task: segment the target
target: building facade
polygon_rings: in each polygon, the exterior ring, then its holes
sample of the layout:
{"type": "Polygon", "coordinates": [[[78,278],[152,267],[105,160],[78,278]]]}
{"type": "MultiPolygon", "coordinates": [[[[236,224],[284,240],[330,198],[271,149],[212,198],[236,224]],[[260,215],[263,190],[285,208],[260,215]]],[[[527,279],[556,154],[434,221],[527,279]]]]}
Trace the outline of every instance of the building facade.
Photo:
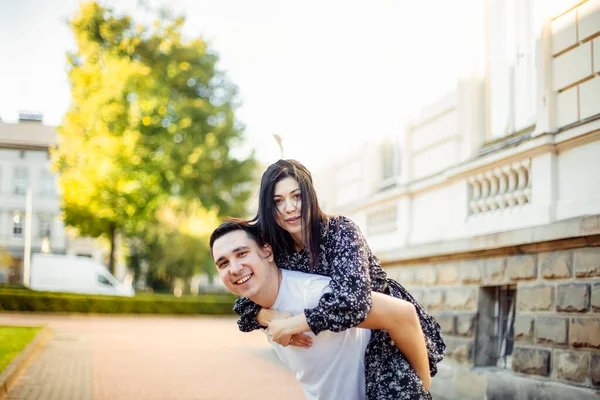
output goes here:
{"type": "Polygon", "coordinates": [[[480,72],[458,81],[454,91],[429,105],[405,129],[401,139],[369,145],[315,177],[321,200],[328,212],[347,215],[358,223],[389,275],[407,287],[439,321],[447,344],[447,353],[431,388],[435,399],[598,399],[600,388],[600,0],[577,1],[485,0],[477,17],[485,21],[479,33],[484,39],[480,72]]]}
{"type": "Polygon", "coordinates": [[[42,116],[38,114],[22,113],[18,124],[0,122],[0,249],[9,256],[10,261],[4,263],[9,265],[0,265],[0,282],[21,283],[25,245],[26,225],[26,195],[29,188],[32,194],[31,253],[42,252],[65,253],[67,244],[64,227],[60,219],[60,198],[56,178],[50,169],[50,161],[49,148],[57,144],[57,136],[53,128],[42,124],[42,116]]]}

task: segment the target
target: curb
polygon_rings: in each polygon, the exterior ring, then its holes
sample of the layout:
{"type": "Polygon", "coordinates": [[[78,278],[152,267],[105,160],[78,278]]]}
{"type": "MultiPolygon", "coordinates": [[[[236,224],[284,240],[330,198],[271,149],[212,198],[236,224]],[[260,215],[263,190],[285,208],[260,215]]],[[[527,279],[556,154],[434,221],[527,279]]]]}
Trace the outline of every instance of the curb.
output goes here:
{"type": "Polygon", "coordinates": [[[51,328],[46,326],[42,329],[30,343],[12,360],[0,375],[0,400],[4,400],[26,366],[33,360],[52,338],[54,336],[54,332],[51,328]]]}

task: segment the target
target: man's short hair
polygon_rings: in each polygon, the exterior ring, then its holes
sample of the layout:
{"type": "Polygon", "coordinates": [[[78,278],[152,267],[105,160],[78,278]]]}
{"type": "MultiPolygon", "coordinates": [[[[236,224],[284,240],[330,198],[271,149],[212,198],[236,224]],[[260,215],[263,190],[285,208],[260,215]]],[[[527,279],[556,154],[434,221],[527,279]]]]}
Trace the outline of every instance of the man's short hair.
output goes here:
{"type": "Polygon", "coordinates": [[[257,224],[250,221],[238,218],[229,218],[216,228],[213,232],[210,237],[210,246],[211,254],[212,256],[214,242],[221,237],[231,232],[240,230],[245,231],[249,238],[253,240],[260,246],[264,244],[261,238],[259,230],[257,224]]]}

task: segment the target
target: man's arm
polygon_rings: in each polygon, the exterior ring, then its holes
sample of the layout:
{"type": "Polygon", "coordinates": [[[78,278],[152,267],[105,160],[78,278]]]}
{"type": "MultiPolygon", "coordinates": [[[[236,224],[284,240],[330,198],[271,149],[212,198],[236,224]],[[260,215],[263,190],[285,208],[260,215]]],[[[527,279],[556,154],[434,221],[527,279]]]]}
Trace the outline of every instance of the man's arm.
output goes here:
{"type": "MultiPolygon", "coordinates": [[[[372,305],[366,319],[356,327],[363,328],[384,330],[389,333],[396,346],[420,377],[426,390],[430,390],[431,382],[430,369],[424,335],[420,323],[415,307],[412,303],[372,291],[372,305]]],[[[301,314],[297,316],[282,320],[274,320],[269,324],[268,333],[273,341],[280,342],[290,335],[311,331],[305,316],[301,314]]]]}

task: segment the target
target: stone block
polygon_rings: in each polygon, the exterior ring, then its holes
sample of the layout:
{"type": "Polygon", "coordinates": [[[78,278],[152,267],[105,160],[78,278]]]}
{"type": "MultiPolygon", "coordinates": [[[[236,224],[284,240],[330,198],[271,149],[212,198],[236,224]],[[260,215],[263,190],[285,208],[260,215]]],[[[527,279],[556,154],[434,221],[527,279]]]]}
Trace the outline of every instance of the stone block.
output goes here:
{"type": "Polygon", "coordinates": [[[558,127],[563,127],[579,120],[578,86],[574,86],[557,94],[556,101],[556,121],[558,127]]]}
{"type": "Polygon", "coordinates": [[[458,315],[456,318],[456,331],[457,335],[464,336],[472,336],[474,331],[474,327],[476,322],[476,314],[469,314],[467,315],[458,315]]]}
{"type": "Polygon", "coordinates": [[[431,286],[437,284],[437,277],[436,270],[432,267],[428,266],[426,267],[421,267],[416,270],[415,277],[415,283],[420,285],[431,286]]]}
{"type": "Polygon", "coordinates": [[[566,318],[550,317],[537,317],[535,332],[536,339],[536,343],[540,344],[567,345],[567,337],[568,321],[566,318]]]}
{"type": "Polygon", "coordinates": [[[554,58],[552,67],[553,75],[553,90],[558,91],[578,82],[592,75],[592,60],[591,41],[588,41],[554,58]]]}
{"type": "Polygon", "coordinates": [[[577,8],[578,18],[578,26],[579,42],[600,32],[600,0],[591,0],[584,3],[579,7],[577,8]]]}
{"type": "Polygon", "coordinates": [[[444,304],[445,294],[443,290],[428,290],[424,291],[424,301],[423,303],[428,310],[441,310],[444,308],[444,304]]]}
{"type": "Polygon", "coordinates": [[[589,371],[589,353],[583,352],[557,350],[555,354],[553,370],[556,372],[556,378],[560,380],[583,383],[586,382],[589,371]]]}
{"type": "Polygon", "coordinates": [[[471,260],[463,262],[460,268],[460,278],[463,284],[467,284],[480,283],[482,280],[482,260],[471,260]]]}
{"type": "Polygon", "coordinates": [[[433,316],[440,326],[442,333],[450,335],[453,335],[455,331],[455,317],[453,314],[441,313],[436,313],[431,315],[433,316]]]}
{"type": "Polygon", "coordinates": [[[515,342],[532,342],[533,338],[534,326],[534,317],[519,316],[515,318],[514,331],[515,342]]]}
{"type": "Polygon", "coordinates": [[[472,310],[474,311],[476,303],[476,293],[474,289],[469,287],[464,287],[459,289],[453,289],[447,290],[446,295],[445,303],[448,308],[452,310],[472,310]]]}
{"type": "MultiPolygon", "coordinates": [[[[516,380],[511,376],[511,379],[504,375],[494,375],[492,374],[488,376],[486,395],[485,399],[490,400],[498,400],[517,399],[517,392],[518,392],[516,380]]],[[[521,392],[523,390],[518,390],[521,392]]]]}
{"type": "Polygon", "coordinates": [[[445,338],[446,346],[446,357],[458,363],[465,364],[471,364],[471,354],[473,343],[471,340],[460,339],[454,338],[445,338]]]}
{"type": "Polygon", "coordinates": [[[538,265],[544,279],[561,279],[573,277],[573,254],[569,251],[561,252],[543,253],[538,255],[538,265]]]}
{"type": "Polygon", "coordinates": [[[458,265],[445,265],[441,266],[438,272],[438,283],[445,285],[452,285],[458,283],[460,278],[459,274],[458,265]]]}
{"type": "Polygon", "coordinates": [[[415,289],[408,287],[406,287],[406,288],[418,303],[424,305],[425,297],[425,290],[421,289],[415,289]]]}
{"type": "Polygon", "coordinates": [[[550,286],[535,286],[531,287],[519,287],[517,291],[517,309],[520,311],[542,311],[551,310],[554,306],[554,287],[550,286]]]}
{"type": "Polygon", "coordinates": [[[571,318],[569,326],[569,344],[574,347],[600,348],[600,318],[571,318]]]}
{"type": "Polygon", "coordinates": [[[597,282],[592,285],[591,301],[591,305],[594,312],[600,312],[600,282],[597,282]]]}
{"type": "Polygon", "coordinates": [[[505,281],[506,271],[506,258],[495,258],[493,259],[486,259],[483,264],[484,274],[487,281],[492,283],[501,282],[505,281]]]}
{"type": "Polygon", "coordinates": [[[467,370],[465,371],[461,371],[460,378],[455,380],[455,391],[456,395],[455,398],[463,400],[479,400],[485,398],[487,377],[485,373],[471,370],[467,370]]]}
{"type": "Polygon", "coordinates": [[[576,10],[572,10],[551,22],[552,42],[552,54],[556,54],[576,44],[577,42],[577,33],[576,10]]]}
{"type": "Polygon", "coordinates": [[[549,376],[551,359],[551,353],[549,350],[530,348],[517,347],[513,350],[512,361],[512,367],[513,371],[526,374],[545,376],[549,376]]]}
{"type": "Polygon", "coordinates": [[[415,283],[414,281],[415,273],[415,269],[411,267],[398,267],[398,268],[395,274],[396,278],[396,279],[400,284],[405,285],[411,285],[415,283]]]}
{"type": "Polygon", "coordinates": [[[573,312],[585,312],[590,310],[590,286],[586,283],[572,283],[570,284],[566,284],[558,285],[557,290],[557,299],[556,310],[558,311],[573,312]]]}
{"type": "Polygon", "coordinates": [[[582,83],[579,86],[579,115],[580,119],[586,119],[600,113],[600,77],[596,77],[592,79],[582,83]]]}
{"type": "Polygon", "coordinates": [[[574,251],[574,265],[575,273],[576,277],[580,278],[585,277],[595,277],[600,276],[600,248],[588,248],[586,249],[579,249],[574,251]]]}
{"type": "Polygon", "coordinates": [[[591,357],[590,370],[591,380],[593,385],[600,386],[600,354],[598,353],[592,353],[591,357]]]}
{"type": "Polygon", "coordinates": [[[535,279],[537,275],[536,255],[522,255],[520,256],[509,257],[506,262],[507,262],[507,274],[509,279],[514,281],[518,280],[522,280],[535,279]]]}

